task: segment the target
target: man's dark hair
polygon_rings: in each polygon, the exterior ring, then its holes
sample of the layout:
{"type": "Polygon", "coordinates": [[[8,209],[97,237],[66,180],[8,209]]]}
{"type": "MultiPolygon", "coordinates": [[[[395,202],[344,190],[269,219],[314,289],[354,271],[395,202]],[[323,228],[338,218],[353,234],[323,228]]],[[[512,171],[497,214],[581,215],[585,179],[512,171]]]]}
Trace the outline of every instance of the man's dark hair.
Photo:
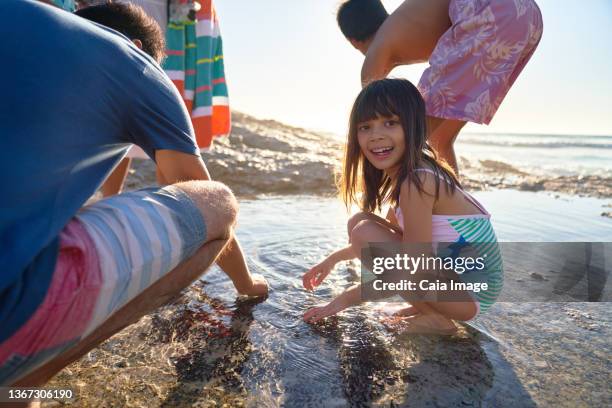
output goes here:
{"type": "Polygon", "coordinates": [[[339,7],[337,15],[337,21],[341,31],[347,39],[353,39],[359,41],[365,41],[374,35],[388,16],[388,14],[380,0],[348,0],[339,7]]]}
{"type": "Polygon", "coordinates": [[[159,63],[165,58],[165,40],[162,31],[157,22],[146,13],[141,7],[131,3],[119,3],[108,1],[107,3],[80,9],[75,14],[82,17],[115,30],[121,33],[132,40],[139,39],[142,43],[143,51],[152,57],[159,63]]]}

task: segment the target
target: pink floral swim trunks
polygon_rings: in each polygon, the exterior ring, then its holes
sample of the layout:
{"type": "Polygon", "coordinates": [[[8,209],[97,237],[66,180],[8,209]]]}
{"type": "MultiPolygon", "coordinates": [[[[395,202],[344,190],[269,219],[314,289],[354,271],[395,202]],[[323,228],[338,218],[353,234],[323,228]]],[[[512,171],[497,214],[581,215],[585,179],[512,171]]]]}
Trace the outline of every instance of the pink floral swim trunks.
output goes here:
{"type": "Polygon", "coordinates": [[[427,114],[435,117],[489,124],[508,91],[533,54],[541,38],[543,27],[541,12],[533,0],[450,0],[449,13],[452,25],[440,38],[429,60],[430,65],[423,74],[419,83],[419,88],[426,102],[427,114]]]}

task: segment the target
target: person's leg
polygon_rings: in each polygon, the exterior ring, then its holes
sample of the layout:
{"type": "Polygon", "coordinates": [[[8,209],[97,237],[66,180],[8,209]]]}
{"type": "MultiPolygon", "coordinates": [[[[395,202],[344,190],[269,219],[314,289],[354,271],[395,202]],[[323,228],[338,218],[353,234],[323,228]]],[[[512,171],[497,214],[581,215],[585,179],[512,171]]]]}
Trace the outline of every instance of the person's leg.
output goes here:
{"type": "Polygon", "coordinates": [[[61,263],[69,269],[56,270],[45,303],[36,311],[39,315],[13,336],[0,355],[21,356],[23,366],[16,367],[0,362],[0,368],[5,369],[4,375],[15,385],[30,386],[41,385],[64,367],[121,329],[168,301],[199,276],[217,257],[232,236],[237,210],[235,198],[225,186],[215,182],[196,181],[181,183],[161,189],[146,189],[99,201],[80,212],[71,229],[81,232],[73,236],[72,242],[60,256],[65,255],[68,260],[61,263]],[[30,353],[23,353],[18,344],[21,337],[29,344],[30,353]],[[57,312],[65,317],[57,320],[57,312]],[[68,258],[76,252],[75,260],[68,258]]]}
{"type": "MultiPolygon", "coordinates": [[[[357,212],[350,217],[347,222],[347,231],[349,239],[349,242],[351,242],[351,235],[353,230],[359,223],[363,221],[368,220],[372,221],[378,224],[387,229],[391,229],[397,233],[401,234],[401,229],[397,226],[393,225],[388,219],[384,219],[376,214],[365,212],[357,212]]],[[[391,208],[389,211],[393,211],[391,208]]]]}
{"type": "Polygon", "coordinates": [[[213,263],[228,241],[224,239],[210,241],[203,245],[197,253],[167,274],[115,313],[100,326],[70,349],[16,382],[12,386],[19,387],[25,387],[40,386],[44,384],[65,367],[79,358],[113,335],[171,300],[194,281],[213,263]]]}
{"type": "Polygon", "coordinates": [[[398,316],[394,319],[389,319],[388,325],[397,332],[406,333],[451,335],[457,332],[457,328],[452,320],[463,321],[468,321],[475,317],[478,313],[479,309],[477,300],[464,302],[413,302],[411,303],[418,312],[407,317],[403,316],[398,316]]]}
{"type": "Polygon", "coordinates": [[[440,158],[444,159],[455,171],[457,175],[459,175],[457,161],[454,149],[454,143],[461,129],[465,126],[466,122],[459,120],[444,119],[435,117],[427,116],[429,133],[428,140],[431,147],[436,151],[440,158]]]}
{"type": "Polygon", "coordinates": [[[402,242],[402,233],[392,227],[380,222],[380,220],[367,218],[360,221],[352,228],[350,235],[350,242],[356,257],[359,257],[361,253],[361,249],[369,245],[370,242],[402,242]]]}
{"type": "MultiPolygon", "coordinates": [[[[393,229],[384,223],[382,223],[380,218],[370,213],[360,212],[354,215],[350,218],[348,223],[349,235],[349,240],[355,254],[361,254],[361,249],[370,242],[402,242],[402,231],[398,229],[393,229]]],[[[413,306],[409,306],[398,310],[393,315],[400,316],[408,316],[419,313],[413,306]]]]}
{"type": "Polygon", "coordinates": [[[125,157],[117,166],[108,177],[100,189],[102,193],[103,197],[109,197],[121,193],[125,179],[126,179],[130,166],[131,160],[129,157],[125,157]]]}
{"type": "MultiPolygon", "coordinates": [[[[457,329],[451,319],[460,320],[469,320],[477,314],[478,308],[474,301],[458,302],[410,302],[411,306],[399,312],[403,316],[409,315],[413,318],[423,316],[417,320],[412,320],[413,326],[411,329],[414,332],[434,332],[442,334],[450,334],[457,329]]],[[[360,222],[353,228],[351,236],[351,245],[357,257],[361,253],[361,249],[366,246],[371,242],[402,242],[402,235],[371,219],[367,219],[360,222]]]]}

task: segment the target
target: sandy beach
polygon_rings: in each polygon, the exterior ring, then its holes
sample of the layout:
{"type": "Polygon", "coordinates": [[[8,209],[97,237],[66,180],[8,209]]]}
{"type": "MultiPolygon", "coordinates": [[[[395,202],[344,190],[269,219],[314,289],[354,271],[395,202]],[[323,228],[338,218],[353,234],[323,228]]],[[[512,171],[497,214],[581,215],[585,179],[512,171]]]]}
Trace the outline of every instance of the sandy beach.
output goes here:
{"type": "MultiPolygon", "coordinates": [[[[309,326],[300,319],[305,308],[326,300],[359,278],[356,263],[339,266],[334,276],[313,295],[303,290],[299,278],[305,270],[345,240],[346,211],[334,196],[334,172],[341,156],[342,142],[335,137],[235,113],[232,137],[218,140],[213,150],[203,155],[213,177],[230,185],[240,198],[241,208],[237,233],[245,249],[252,271],[266,275],[272,287],[269,299],[260,303],[238,298],[225,276],[215,267],[174,302],[119,333],[56,376],[49,386],[72,386],[78,395],[74,406],[147,406],[151,407],[214,406],[352,406],[373,405],[422,406],[433,398],[438,406],[573,406],[601,406],[611,402],[610,383],[610,303],[563,302],[559,303],[499,303],[476,320],[462,326],[459,334],[450,338],[393,335],[379,323],[380,310],[368,305],[346,312],[322,325],[309,326]]],[[[534,175],[503,162],[462,159],[465,183],[493,214],[493,221],[501,241],[611,241],[612,220],[601,215],[609,210],[612,180],[604,175],[534,175]]],[[[149,160],[136,162],[128,183],[129,190],[155,183],[153,164],[149,160]]],[[[542,277],[506,277],[517,289],[542,277]]]]}

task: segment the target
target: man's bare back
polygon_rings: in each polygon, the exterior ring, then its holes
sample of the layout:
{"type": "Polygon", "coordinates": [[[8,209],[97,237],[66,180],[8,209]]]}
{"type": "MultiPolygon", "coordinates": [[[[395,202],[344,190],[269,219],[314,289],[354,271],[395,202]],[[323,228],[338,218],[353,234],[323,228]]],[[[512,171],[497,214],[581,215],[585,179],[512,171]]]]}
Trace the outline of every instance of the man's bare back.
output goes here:
{"type": "Polygon", "coordinates": [[[372,80],[384,78],[395,66],[424,62],[428,60],[439,39],[443,33],[451,27],[451,23],[448,12],[449,0],[406,0],[388,17],[373,38],[365,54],[365,59],[362,71],[362,82],[366,83],[372,80]]]}

